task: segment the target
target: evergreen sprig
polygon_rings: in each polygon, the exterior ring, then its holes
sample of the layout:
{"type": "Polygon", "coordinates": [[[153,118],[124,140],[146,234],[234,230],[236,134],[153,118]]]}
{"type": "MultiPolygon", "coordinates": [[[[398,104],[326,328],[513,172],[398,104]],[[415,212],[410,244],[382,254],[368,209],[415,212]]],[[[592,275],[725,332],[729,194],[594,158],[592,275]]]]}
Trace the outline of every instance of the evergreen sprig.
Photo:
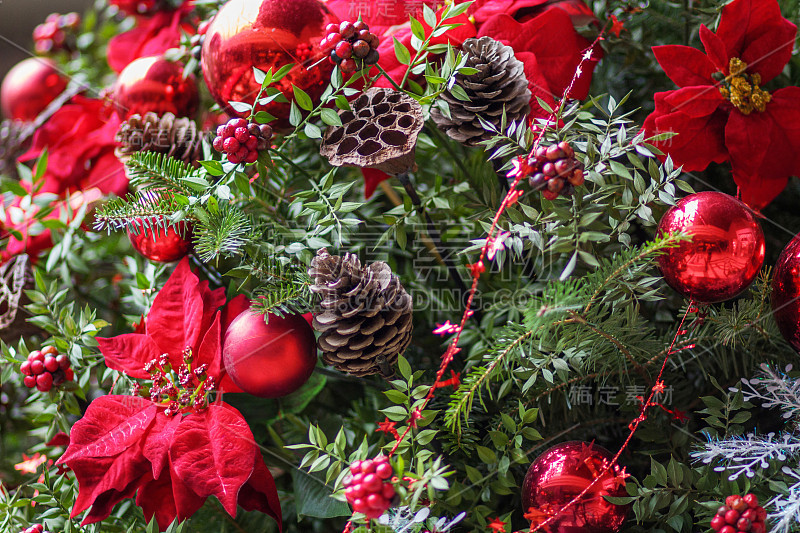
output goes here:
{"type": "Polygon", "coordinates": [[[163,154],[154,152],[135,152],[125,164],[130,182],[133,187],[146,190],[166,190],[189,196],[206,188],[208,184],[199,174],[198,170],[186,163],[163,154]]]}
{"type": "Polygon", "coordinates": [[[130,230],[137,234],[143,230],[150,230],[158,228],[165,229],[169,227],[175,227],[180,221],[191,217],[183,211],[183,206],[174,196],[167,194],[157,194],[146,191],[139,191],[122,198],[115,198],[110,200],[99,210],[95,216],[94,228],[99,231],[106,230],[130,230]]]}

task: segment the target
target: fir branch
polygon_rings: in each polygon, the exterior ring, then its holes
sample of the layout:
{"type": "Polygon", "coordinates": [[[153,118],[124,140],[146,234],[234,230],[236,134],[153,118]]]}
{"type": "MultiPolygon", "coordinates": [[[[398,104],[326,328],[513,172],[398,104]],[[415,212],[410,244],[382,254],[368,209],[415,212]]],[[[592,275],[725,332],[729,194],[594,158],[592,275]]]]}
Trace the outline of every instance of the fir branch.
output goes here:
{"type": "Polygon", "coordinates": [[[306,274],[305,279],[299,272],[292,280],[282,280],[267,288],[260,288],[256,293],[252,308],[262,314],[272,314],[281,317],[290,314],[301,314],[309,312],[315,297],[310,289],[311,281],[306,274]]]}
{"type": "Polygon", "coordinates": [[[115,198],[110,200],[98,210],[95,216],[94,228],[99,231],[105,230],[110,231],[130,230],[137,234],[143,229],[147,230],[155,228],[166,229],[171,226],[177,229],[183,227],[179,222],[189,217],[183,212],[183,206],[173,196],[164,194],[156,194],[146,191],[139,191],[122,198],[115,198]]]}
{"type": "Polygon", "coordinates": [[[221,204],[216,212],[209,215],[198,223],[196,227],[194,242],[195,250],[202,261],[207,263],[218,257],[229,257],[241,254],[244,247],[253,242],[253,223],[244,213],[228,205],[221,204]]]}
{"type": "Polygon", "coordinates": [[[137,152],[132,154],[130,158],[125,164],[131,185],[135,188],[147,190],[157,189],[161,190],[165,189],[176,193],[188,196],[204,189],[208,185],[203,178],[199,177],[197,170],[189,164],[160,153],[152,152],[137,152]]]}

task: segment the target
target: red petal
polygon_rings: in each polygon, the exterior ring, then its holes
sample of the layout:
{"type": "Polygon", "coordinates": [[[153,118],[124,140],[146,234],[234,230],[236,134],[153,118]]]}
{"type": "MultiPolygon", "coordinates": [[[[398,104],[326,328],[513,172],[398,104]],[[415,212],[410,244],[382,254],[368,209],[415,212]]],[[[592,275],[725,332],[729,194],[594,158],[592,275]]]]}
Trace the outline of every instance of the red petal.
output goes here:
{"type": "Polygon", "coordinates": [[[225,290],[221,288],[213,290],[210,290],[208,281],[204,280],[197,285],[203,302],[203,315],[201,331],[207,330],[210,326],[215,317],[215,314],[218,309],[226,304],[225,290]]]}
{"type": "Polygon", "coordinates": [[[538,99],[540,98],[549,105],[551,109],[555,109],[555,99],[561,97],[561,95],[556,95],[550,90],[546,79],[539,67],[537,59],[535,54],[530,52],[521,52],[514,54],[523,64],[526,77],[528,81],[528,87],[531,92],[530,109],[530,116],[537,118],[547,118],[551,114],[541,106],[538,99]]]}
{"type": "Polygon", "coordinates": [[[765,114],[771,121],[771,136],[757,139],[758,143],[767,147],[769,154],[763,158],[759,167],[751,174],[747,174],[737,166],[733,167],[734,178],[741,189],[743,201],[755,209],[761,209],[772,201],[785,187],[790,175],[800,176],[800,109],[797,104],[800,99],[800,87],[787,87],[774,92],[771,102],[767,104],[765,114]]]}
{"type": "Polygon", "coordinates": [[[220,325],[220,313],[217,313],[213,323],[206,333],[199,347],[195,353],[194,364],[198,366],[203,364],[207,365],[207,373],[216,379],[219,378],[222,372],[222,354],[221,350],[222,336],[220,325]]]}
{"type": "Polygon", "coordinates": [[[680,87],[707,85],[713,85],[712,74],[718,70],[705,54],[695,48],[679,45],[653,46],[654,54],[658,62],[670,79],[680,87]]]}
{"type": "Polygon", "coordinates": [[[797,30],[796,26],[782,16],[778,2],[774,0],[735,0],[723,8],[717,34],[726,43],[728,54],[732,57],[738,57],[748,64],[748,70],[760,73],[762,77],[762,83],[766,83],[778,75],[790,60],[797,30]]]}
{"type": "Polygon", "coordinates": [[[173,490],[173,495],[179,519],[184,520],[192,516],[196,511],[200,509],[207,499],[206,495],[202,497],[196,494],[189,485],[185,484],[176,473],[174,464],[170,461],[169,473],[171,478],[173,490]]]}
{"type": "Polygon", "coordinates": [[[725,131],[725,143],[730,155],[732,167],[735,172],[751,175],[758,169],[769,150],[773,148],[768,141],[772,135],[773,119],[769,114],[765,113],[754,112],[746,116],[734,109],[730,115],[725,131]]]}
{"type": "Polygon", "coordinates": [[[132,378],[145,379],[149,378],[149,374],[144,371],[144,365],[164,353],[149,335],[132,333],[120,335],[112,338],[97,338],[99,348],[105,359],[105,363],[109,368],[123,372],[132,378]]]}
{"type": "Polygon", "coordinates": [[[273,477],[264,463],[260,454],[256,453],[254,470],[248,482],[243,486],[239,495],[239,505],[244,509],[248,511],[259,511],[273,517],[276,521],[281,532],[282,530],[282,513],[279,499],[275,483],[273,477]]]}
{"type": "Polygon", "coordinates": [[[728,155],[724,140],[724,129],[727,115],[719,109],[711,115],[699,118],[694,118],[672,109],[665,100],[673,91],[655,94],[656,110],[645,119],[644,128],[648,136],[660,133],[675,132],[679,134],[666,140],[655,142],[654,145],[671,156],[676,165],[682,165],[686,171],[703,170],[712,162],[723,162],[727,160],[728,155]]]}
{"type": "Polygon", "coordinates": [[[124,499],[132,497],[136,491],[139,481],[138,479],[133,479],[126,487],[121,490],[112,489],[99,494],[94,500],[89,511],[81,523],[82,525],[86,525],[102,521],[110,515],[115,505],[124,499]]]}
{"type": "Polygon", "coordinates": [[[73,460],[115,456],[142,440],[144,434],[155,419],[156,406],[151,402],[140,397],[107,395],[96,399],[89,406],[83,418],[76,422],[71,430],[69,446],[58,462],[70,464],[73,460]]]}
{"type": "Polygon", "coordinates": [[[169,448],[177,428],[182,418],[178,416],[169,417],[164,414],[163,410],[159,410],[156,415],[155,422],[145,438],[143,449],[143,454],[150,462],[152,466],[152,476],[156,478],[160,477],[164,467],[168,462],[168,454],[169,448]]]}
{"type": "Polygon", "coordinates": [[[369,168],[361,168],[364,179],[365,187],[365,198],[370,198],[374,193],[377,187],[381,182],[391,178],[391,176],[380,170],[369,168]]]}
{"type": "Polygon", "coordinates": [[[173,485],[168,469],[157,479],[153,478],[152,472],[148,472],[141,480],[136,497],[136,504],[141,507],[146,520],[150,522],[155,515],[160,531],[165,531],[177,516],[176,504],[173,494],[173,485]]]}
{"type": "Polygon", "coordinates": [[[706,51],[706,55],[716,68],[720,72],[728,73],[729,57],[725,44],[721,39],[704,25],[701,25],[699,35],[706,51]]]}
{"type": "Polygon", "coordinates": [[[254,459],[257,449],[250,428],[239,412],[234,409],[212,404],[206,411],[188,416],[183,419],[177,430],[170,449],[170,458],[177,478],[192,487],[192,491],[201,497],[216,496],[230,515],[235,517],[238,497],[241,487],[247,482],[254,470],[254,459]]]}
{"type": "Polygon", "coordinates": [[[182,361],[182,352],[187,346],[196,351],[200,336],[205,332],[201,330],[204,311],[204,302],[198,286],[200,279],[191,271],[188,258],[184,258],[178,265],[164,286],[159,292],[147,317],[147,333],[158,345],[162,353],[168,353],[174,366],[178,367],[182,361]]]}
{"type": "Polygon", "coordinates": [[[96,187],[105,194],[114,194],[122,197],[128,189],[128,181],[123,165],[115,155],[113,148],[108,148],[103,155],[94,160],[88,173],[80,183],[79,188],[83,190],[96,187]]]}
{"type": "Polygon", "coordinates": [[[698,118],[707,116],[713,113],[725,100],[716,87],[707,85],[701,86],[685,87],[678,90],[667,93],[665,97],[665,101],[673,111],[678,111],[693,118],[698,118]]]}

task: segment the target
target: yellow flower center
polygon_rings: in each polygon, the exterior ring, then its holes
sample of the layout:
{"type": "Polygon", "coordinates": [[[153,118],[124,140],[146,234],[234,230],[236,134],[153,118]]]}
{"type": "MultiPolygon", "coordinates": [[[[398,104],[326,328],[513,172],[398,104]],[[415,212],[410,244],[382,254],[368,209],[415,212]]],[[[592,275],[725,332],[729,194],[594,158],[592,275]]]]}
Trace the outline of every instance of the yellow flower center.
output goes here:
{"type": "Polygon", "coordinates": [[[732,57],[729,63],[729,75],[722,80],[719,89],[722,96],[731,102],[742,114],[747,115],[754,111],[763,112],[767,103],[771,101],[771,95],[766,91],[760,88],[761,79],[758,73],[750,75],[746,74],[747,64],[738,58],[732,57]]]}

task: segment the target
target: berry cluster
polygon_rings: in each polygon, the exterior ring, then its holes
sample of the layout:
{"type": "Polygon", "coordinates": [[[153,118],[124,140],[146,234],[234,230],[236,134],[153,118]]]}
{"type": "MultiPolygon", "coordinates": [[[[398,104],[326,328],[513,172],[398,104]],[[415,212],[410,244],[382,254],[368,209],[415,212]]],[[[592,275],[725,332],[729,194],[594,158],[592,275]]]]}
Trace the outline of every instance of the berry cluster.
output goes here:
{"type": "Polygon", "coordinates": [[[743,497],[738,495],[727,496],[725,504],[720,507],[711,522],[712,529],[719,533],[766,533],[765,521],[767,514],[765,509],[759,505],[757,497],[753,494],[748,494],[743,497]]]}
{"type": "Polygon", "coordinates": [[[40,54],[46,54],[64,50],[70,52],[75,49],[75,34],[80,24],[80,16],[73,12],[63,15],[56,13],[50,14],[45,20],[45,22],[36,26],[33,32],[33,36],[36,52],[40,54]]]}
{"type": "Polygon", "coordinates": [[[59,354],[54,346],[47,346],[41,350],[36,350],[30,353],[26,361],[21,364],[20,371],[25,375],[24,383],[27,388],[36,388],[41,392],[48,392],[54,386],[59,386],[66,381],[74,380],[74,373],[70,366],[70,361],[66,354],[59,354]]]}
{"type": "Polygon", "coordinates": [[[328,24],[326,31],[327,35],[320,44],[323,51],[330,52],[330,62],[340,65],[342,72],[348,74],[353,73],[367,65],[375,65],[379,59],[379,54],[377,49],[379,45],[379,38],[374,34],[370,32],[367,24],[360,20],[354,23],[345,20],[339,24],[328,24]]]}
{"type": "Polygon", "coordinates": [[[44,526],[41,524],[35,524],[21,531],[21,533],[50,533],[44,530],[44,526]]]}
{"type": "Polygon", "coordinates": [[[137,383],[133,387],[132,395],[149,398],[152,402],[166,406],[165,414],[170,417],[180,413],[205,409],[208,405],[207,395],[216,388],[215,379],[207,374],[207,365],[192,366],[193,358],[191,349],[187,348],[184,352],[182,364],[177,369],[173,368],[168,356],[163,354],[145,364],[144,369],[150,375],[153,382],[151,387],[143,387],[137,383]]]}
{"type": "Polygon", "coordinates": [[[372,520],[379,517],[390,507],[395,496],[395,490],[390,480],[393,475],[393,470],[387,457],[380,455],[371,460],[357,461],[350,466],[350,474],[344,480],[345,493],[347,500],[352,506],[354,511],[362,513],[372,520]]]}
{"type": "Polygon", "coordinates": [[[569,196],[573,192],[575,187],[584,184],[584,165],[575,159],[573,149],[569,143],[563,141],[558,144],[545,147],[538,147],[534,155],[527,159],[525,172],[530,175],[529,184],[535,190],[544,190],[543,195],[549,200],[555,199],[558,195],[569,196]]]}
{"type": "Polygon", "coordinates": [[[226,153],[229,161],[236,164],[243,162],[252,163],[258,159],[258,152],[267,148],[272,135],[272,128],[266,124],[249,123],[244,118],[235,118],[217,128],[217,135],[213,142],[214,149],[220,152],[226,153]]]}

